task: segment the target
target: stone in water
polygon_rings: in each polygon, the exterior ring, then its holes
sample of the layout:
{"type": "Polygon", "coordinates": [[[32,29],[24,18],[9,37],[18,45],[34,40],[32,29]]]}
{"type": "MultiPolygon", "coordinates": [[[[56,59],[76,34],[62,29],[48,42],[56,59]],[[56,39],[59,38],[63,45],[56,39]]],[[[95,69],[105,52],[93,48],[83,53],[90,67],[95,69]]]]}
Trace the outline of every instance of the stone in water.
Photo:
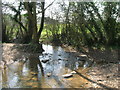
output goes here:
{"type": "Polygon", "coordinates": [[[47,73],[47,77],[50,77],[52,74],[51,73],[47,73]]]}
{"type": "Polygon", "coordinates": [[[68,61],[68,59],[66,58],[63,59],[66,61],[68,61]]]}
{"type": "Polygon", "coordinates": [[[71,74],[76,74],[76,71],[72,71],[71,74]]]}
{"type": "Polygon", "coordinates": [[[83,55],[85,54],[79,56],[83,57],[87,57],[87,55],[83,55]]]}
{"type": "Polygon", "coordinates": [[[61,60],[61,58],[57,59],[60,60],[61,60]]]}
{"type": "Polygon", "coordinates": [[[61,75],[65,78],[68,78],[74,76],[71,74],[70,74],[61,75]]]}
{"type": "Polygon", "coordinates": [[[61,56],[61,54],[57,55],[60,56],[61,56]]]}
{"type": "Polygon", "coordinates": [[[43,63],[45,63],[49,61],[50,60],[42,60],[43,63]]]}

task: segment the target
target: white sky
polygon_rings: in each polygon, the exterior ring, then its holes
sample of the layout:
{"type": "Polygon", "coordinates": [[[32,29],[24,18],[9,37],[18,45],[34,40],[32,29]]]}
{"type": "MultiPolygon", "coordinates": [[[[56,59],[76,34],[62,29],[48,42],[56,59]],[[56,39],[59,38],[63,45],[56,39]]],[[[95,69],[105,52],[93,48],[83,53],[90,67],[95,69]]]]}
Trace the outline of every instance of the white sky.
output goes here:
{"type": "MultiPolygon", "coordinates": [[[[55,4],[59,1],[61,0],[56,0],[55,1],[45,12],[45,16],[49,16],[52,17],[54,15],[51,15],[51,12],[56,12],[56,11],[60,13],[60,9],[58,5],[59,4],[55,4]]],[[[19,0],[2,0],[3,3],[7,3],[11,4],[14,3],[14,6],[18,6],[19,0]]],[[[55,0],[46,0],[45,0],[46,4],[45,2],[45,7],[46,7],[55,0]]],[[[14,12],[13,12],[10,10],[6,12],[14,14],[14,12]]],[[[26,13],[26,11],[25,11],[21,13],[26,13]]]]}
{"type": "MultiPolygon", "coordinates": [[[[68,1],[70,1],[70,0],[55,0],[55,2],[45,11],[45,15],[47,17],[49,16],[49,17],[51,17],[55,19],[55,17],[54,14],[51,15],[51,12],[58,12],[59,14],[64,14],[62,12],[60,12],[60,7],[58,6],[57,2],[62,2],[62,1],[65,1],[66,4],[68,4],[68,1]]],[[[18,4],[17,3],[19,3],[19,0],[2,0],[3,3],[14,3],[14,6],[18,6],[18,4]]],[[[54,0],[45,0],[46,3],[45,3],[45,7],[47,7],[50,3],[53,2],[54,0]]],[[[13,13],[14,14],[15,13],[9,10],[9,11],[7,11],[8,13],[13,13]]],[[[101,6],[99,6],[100,8],[99,9],[102,11],[103,8],[101,6]]],[[[27,13],[25,11],[21,13],[27,13]]],[[[101,0],[97,0],[97,1],[101,1],[101,0]]],[[[37,1],[40,1],[40,0],[37,0],[37,1]]],[[[102,0],[105,1],[105,0],[102,0]]],[[[72,0],[71,0],[72,1],[72,0]]],[[[75,0],[76,1],[76,0],[75,0]]],[[[78,1],[79,1],[79,0],[78,1]]],[[[89,0],[88,0],[89,1],[89,0]]],[[[95,0],[94,0],[95,1],[95,0]]],[[[101,12],[100,13],[101,13],[101,12]]]]}

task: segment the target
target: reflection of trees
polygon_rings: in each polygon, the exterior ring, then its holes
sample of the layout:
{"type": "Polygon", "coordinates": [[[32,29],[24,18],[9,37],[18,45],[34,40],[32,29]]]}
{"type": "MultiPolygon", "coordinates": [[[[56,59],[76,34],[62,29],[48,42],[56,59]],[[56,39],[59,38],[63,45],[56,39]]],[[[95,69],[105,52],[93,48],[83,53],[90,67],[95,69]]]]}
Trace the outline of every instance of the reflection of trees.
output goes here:
{"type": "Polygon", "coordinates": [[[8,83],[7,85],[8,80],[7,73],[7,68],[4,68],[2,71],[2,88],[8,88],[8,83]]]}
{"type": "Polygon", "coordinates": [[[44,71],[41,63],[38,56],[34,55],[31,55],[27,58],[29,59],[25,62],[27,66],[26,68],[28,68],[28,69],[27,73],[28,72],[25,76],[23,75],[21,79],[22,79],[22,87],[33,87],[31,88],[36,87],[41,87],[41,81],[37,81],[39,80],[38,72],[39,74],[39,72],[38,68],[39,70],[38,65],[40,67],[42,76],[40,76],[40,77],[44,76],[44,71]]]}
{"type": "Polygon", "coordinates": [[[42,75],[44,76],[44,72],[43,67],[39,59],[39,57],[32,55],[29,57],[29,69],[34,72],[38,72],[38,64],[41,70],[42,75]]]}
{"type": "Polygon", "coordinates": [[[21,82],[17,81],[14,82],[13,80],[13,82],[15,86],[18,84],[22,87],[31,85],[32,82],[33,83],[34,83],[36,84],[32,84],[33,85],[30,87],[38,87],[38,85],[40,86],[39,82],[34,82],[32,81],[37,81],[39,77],[38,76],[38,71],[39,73],[38,66],[40,67],[42,76],[44,76],[44,73],[42,65],[38,57],[36,56],[30,56],[25,62],[19,61],[21,62],[17,61],[9,65],[2,70],[2,87],[5,88],[9,88],[9,86],[8,86],[10,81],[15,77],[19,78],[16,80],[22,80],[21,82]],[[30,72],[27,76],[27,73],[25,76],[23,71],[24,69],[24,64],[27,64],[30,72]],[[14,74],[17,74],[17,76],[14,76],[14,74]],[[23,82],[22,83],[22,84],[19,83],[23,82]]]}

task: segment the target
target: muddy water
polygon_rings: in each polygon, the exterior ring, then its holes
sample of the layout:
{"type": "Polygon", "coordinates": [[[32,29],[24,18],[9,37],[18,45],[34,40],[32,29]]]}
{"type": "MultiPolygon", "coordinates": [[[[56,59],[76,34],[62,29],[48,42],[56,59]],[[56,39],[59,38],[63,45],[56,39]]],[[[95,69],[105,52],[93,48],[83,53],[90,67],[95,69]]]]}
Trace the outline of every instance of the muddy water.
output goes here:
{"type": "Polygon", "coordinates": [[[81,88],[85,88],[89,85],[87,80],[77,74],[72,74],[73,76],[68,78],[64,78],[62,75],[66,74],[70,74],[72,71],[76,70],[86,77],[90,77],[85,73],[89,70],[89,67],[87,67],[89,63],[88,60],[84,60],[76,58],[77,55],[76,52],[71,52],[61,47],[54,46],[48,45],[43,45],[45,52],[39,55],[33,55],[27,56],[22,60],[16,61],[13,63],[9,65],[5,66],[5,68],[1,70],[0,74],[2,77],[2,79],[0,79],[0,88],[38,88],[81,88]]]}

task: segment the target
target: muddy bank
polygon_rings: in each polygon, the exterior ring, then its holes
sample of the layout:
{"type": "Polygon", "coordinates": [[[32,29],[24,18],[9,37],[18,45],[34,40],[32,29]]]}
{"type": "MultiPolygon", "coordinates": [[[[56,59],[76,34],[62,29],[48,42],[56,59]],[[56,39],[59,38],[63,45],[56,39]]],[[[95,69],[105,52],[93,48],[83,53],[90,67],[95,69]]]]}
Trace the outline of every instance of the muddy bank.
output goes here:
{"type": "MultiPolygon", "coordinates": [[[[94,63],[95,63],[87,73],[89,76],[90,74],[90,78],[92,81],[91,80],[92,84],[93,82],[92,87],[96,88],[100,88],[102,86],[108,88],[106,87],[119,88],[119,82],[120,76],[119,74],[120,60],[119,58],[120,56],[119,54],[120,50],[114,49],[113,50],[107,49],[104,48],[103,50],[90,48],[83,48],[81,49],[85,52],[82,53],[86,55],[94,61],[94,63]],[[99,85],[102,84],[104,85],[99,85]]],[[[66,45],[62,46],[64,47],[75,52],[78,50],[72,48],[72,47],[66,45]]]]}
{"type": "MultiPolygon", "coordinates": [[[[44,87],[51,88],[118,88],[119,75],[118,74],[118,60],[115,59],[117,57],[115,56],[114,56],[115,63],[111,62],[106,62],[108,63],[103,62],[101,58],[105,57],[103,56],[99,57],[99,53],[98,55],[98,59],[96,55],[97,52],[93,53],[93,56],[89,54],[79,53],[74,49],[71,47],[59,47],[48,45],[43,45],[43,47],[45,50],[46,51],[41,54],[39,53],[36,54],[24,52],[24,50],[19,50],[18,47],[22,46],[19,44],[3,44],[3,58],[4,62],[1,62],[1,67],[4,68],[2,73],[4,74],[3,80],[4,82],[2,86],[5,87],[22,87],[35,88],[33,87],[40,88],[46,88],[44,87]],[[69,78],[65,78],[61,75],[69,74],[73,71],[75,71],[78,73],[73,74],[73,76],[69,78]],[[2,64],[3,66],[5,62],[8,68],[2,67],[2,64]],[[89,63],[89,60],[94,61],[95,64],[92,65],[90,61],[89,63]],[[11,85],[10,83],[11,81],[15,83],[11,85]],[[14,81],[10,79],[11,77],[14,78],[14,81]],[[101,60],[101,64],[97,62],[101,60]],[[95,56],[96,58],[96,59],[94,58],[95,56]],[[17,66],[16,67],[16,68],[13,67],[17,66]]],[[[105,58],[105,60],[108,59],[110,58],[105,58]]],[[[116,53],[114,53],[115,54],[116,56],[116,53]]]]}

